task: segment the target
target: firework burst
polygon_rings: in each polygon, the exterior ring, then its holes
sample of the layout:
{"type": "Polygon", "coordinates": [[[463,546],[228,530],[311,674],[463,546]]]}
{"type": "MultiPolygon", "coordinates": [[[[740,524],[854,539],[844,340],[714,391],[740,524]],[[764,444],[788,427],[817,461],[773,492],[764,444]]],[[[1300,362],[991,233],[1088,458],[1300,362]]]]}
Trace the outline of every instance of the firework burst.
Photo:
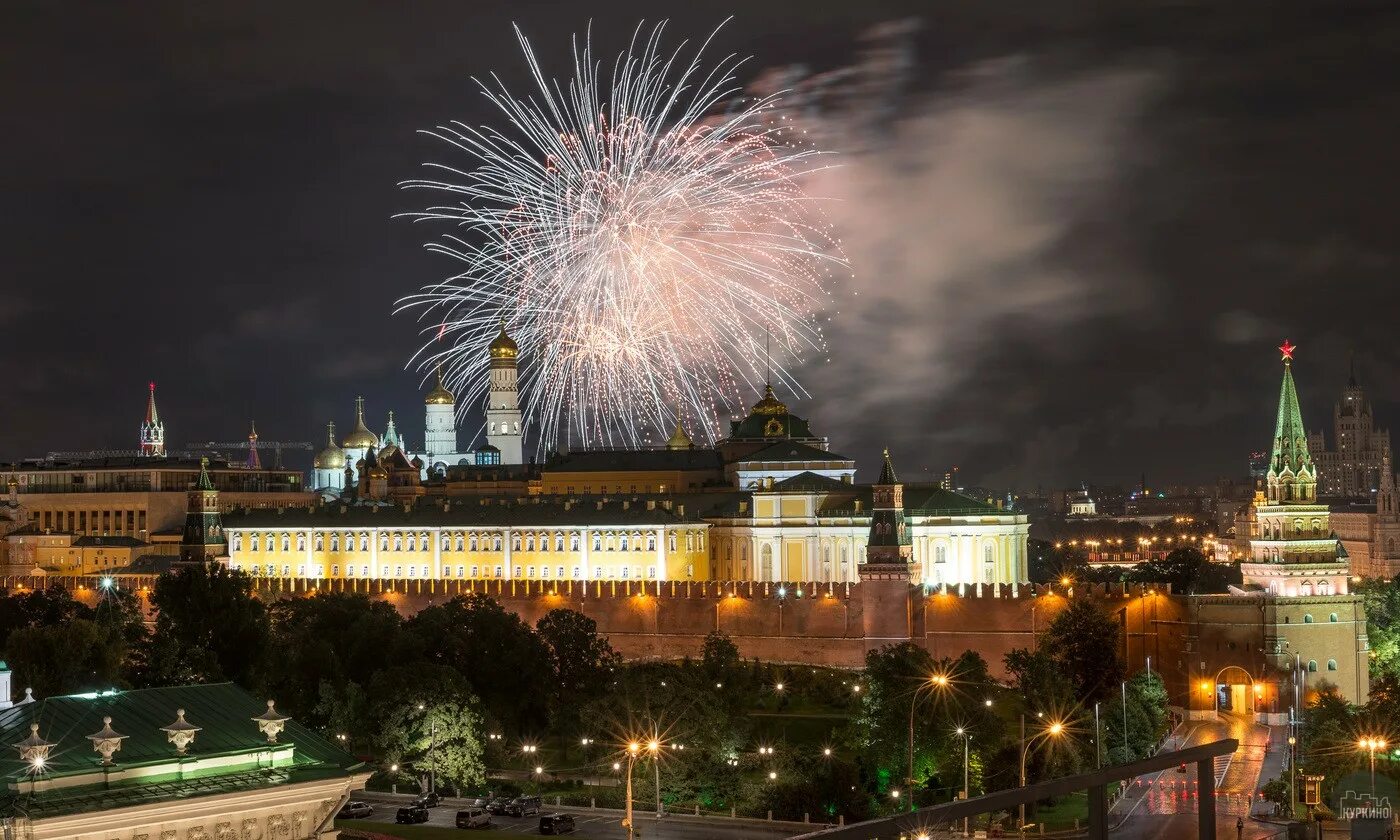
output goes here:
{"type": "Polygon", "coordinates": [[[506,127],[473,127],[457,122],[427,132],[465,155],[465,165],[427,164],[436,177],[401,184],[445,196],[442,202],[407,215],[415,220],[449,222],[458,228],[425,246],[461,262],[461,271],[399,301],[399,309],[417,309],[431,337],[414,359],[423,370],[441,364],[463,407],[478,405],[486,394],[487,347],[503,321],[522,348],[521,403],[543,451],[563,443],[632,447],[650,444],[680,418],[700,442],[718,438],[721,418],[736,411],[770,374],[801,395],[792,371],[808,356],[825,351],[819,320],[830,302],[829,279],[846,268],[825,221],[799,182],[820,165],[817,150],[804,143],[777,106],[779,97],[746,98],[734,79],[742,60],[730,55],[707,70],[700,62],[708,41],[689,58],[662,50],[664,23],[635,32],[629,48],[603,73],[587,37],[573,48],[573,76],[564,84],[547,79],[527,38],[515,31],[536,87],[525,97],[513,95],[497,77],[478,84],[506,127]]]}

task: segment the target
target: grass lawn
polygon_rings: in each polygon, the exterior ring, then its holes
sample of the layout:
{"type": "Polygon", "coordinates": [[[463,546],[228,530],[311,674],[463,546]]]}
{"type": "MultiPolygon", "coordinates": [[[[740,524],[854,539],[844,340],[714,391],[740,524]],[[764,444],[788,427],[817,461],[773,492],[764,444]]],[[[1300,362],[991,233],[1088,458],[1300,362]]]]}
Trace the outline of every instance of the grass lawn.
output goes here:
{"type": "MultiPolygon", "coordinates": [[[[475,829],[469,830],[450,827],[419,825],[402,825],[378,823],[370,823],[354,820],[337,820],[334,827],[342,832],[353,831],[402,838],[406,840],[494,840],[504,840],[509,837],[518,840],[523,836],[518,832],[511,832],[488,829],[475,829]]],[[[586,840],[586,836],[577,834],[569,836],[582,840],[586,840]]]]}
{"type": "Polygon", "coordinates": [[[1087,796],[1086,792],[1076,792],[1060,800],[1052,806],[1040,806],[1033,816],[1028,816],[1028,822],[1044,823],[1047,830],[1068,829],[1073,827],[1077,818],[1081,826],[1086,825],[1088,808],[1087,796]]]}

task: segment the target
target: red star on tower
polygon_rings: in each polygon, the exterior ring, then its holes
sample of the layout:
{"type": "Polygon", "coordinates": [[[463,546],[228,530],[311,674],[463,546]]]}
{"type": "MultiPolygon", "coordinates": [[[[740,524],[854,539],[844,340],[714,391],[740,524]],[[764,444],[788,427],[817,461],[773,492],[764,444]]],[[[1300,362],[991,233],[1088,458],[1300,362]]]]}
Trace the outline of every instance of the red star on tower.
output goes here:
{"type": "Polygon", "coordinates": [[[1284,342],[1278,349],[1282,354],[1282,359],[1285,361],[1291,361],[1293,357],[1293,353],[1296,349],[1297,345],[1292,344],[1287,338],[1284,342]]]}

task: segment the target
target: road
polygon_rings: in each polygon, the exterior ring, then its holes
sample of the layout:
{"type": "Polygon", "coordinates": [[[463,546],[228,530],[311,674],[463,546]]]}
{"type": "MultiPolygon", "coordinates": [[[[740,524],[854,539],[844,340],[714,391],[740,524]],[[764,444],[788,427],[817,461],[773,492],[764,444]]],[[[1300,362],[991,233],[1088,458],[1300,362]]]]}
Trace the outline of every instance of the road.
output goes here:
{"type": "MultiPolygon", "coordinates": [[[[1232,756],[1217,761],[1217,840],[1236,840],[1238,820],[1244,820],[1243,840],[1260,840],[1281,835],[1284,827],[1249,819],[1251,810],[1257,803],[1257,793],[1263,781],[1260,777],[1269,747],[1269,729],[1243,717],[1223,715],[1219,721],[1196,721],[1187,723],[1179,730],[1184,742],[1175,744],[1173,748],[1203,744],[1227,738],[1239,739],[1240,747],[1232,756]]],[[[1137,778],[1128,796],[1115,807],[1113,819],[1129,815],[1112,836],[1145,840],[1174,840],[1195,836],[1198,800],[1195,765],[1188,765],[1185,773],[1169,770],[1137,778]]]]}
{"type": "MultiPolygon", "coordinates": [[[[679,815],[657,820],[649,813],[637,812],[637,837],[641,840],[705,840],[709,838],[722,838],[726,840],[780,840],[816,829],[818,825],[796,830],[791,823],[764,824],[760,821],[732,820],[725,818],[700,819],[679,815]]],[[[544,812],[566,812],[575,816],[577,829],[574,836],[594,840],[626,840],[626,832],[620,825],[620,814],[613,811],[596,811],[586,808],[545,806],[544,812]]],[[[376,811],[370,818],[352,821],[372,830],[371,823],[393,823],[397,808],[406,798],[366,792],[355,797],[375,805],[376,811]]],[[[492,816],[492,829],[539,837],[537,817],[516,818],[507,816],[492,816]]],[[[457,807],[456,800],[447,799],[444,805],[430,810],[429,825],[453,827],[457,807]]],[[[463,830],[463,840],[471,840],[471,832],[463,830]]]]}

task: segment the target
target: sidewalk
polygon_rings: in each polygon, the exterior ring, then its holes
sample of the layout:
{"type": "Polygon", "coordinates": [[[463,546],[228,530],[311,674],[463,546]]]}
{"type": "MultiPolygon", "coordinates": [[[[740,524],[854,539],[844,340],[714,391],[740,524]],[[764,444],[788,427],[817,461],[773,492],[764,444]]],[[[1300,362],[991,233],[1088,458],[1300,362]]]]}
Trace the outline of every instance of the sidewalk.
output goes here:
{"type": "MultiPolygon", "coordinates": [[[[1277,778],[1287,779],[1289,752],[1288,739],[1288,726],[1269,726],[1269,745],[1259,772],[1258,786],[1261,788],[1271,780],[1277,778]]],[[[1250,817],[1274,817],[1274,804],[1257,796],[1257,790],[1250,813],[1250,817]]]]}

